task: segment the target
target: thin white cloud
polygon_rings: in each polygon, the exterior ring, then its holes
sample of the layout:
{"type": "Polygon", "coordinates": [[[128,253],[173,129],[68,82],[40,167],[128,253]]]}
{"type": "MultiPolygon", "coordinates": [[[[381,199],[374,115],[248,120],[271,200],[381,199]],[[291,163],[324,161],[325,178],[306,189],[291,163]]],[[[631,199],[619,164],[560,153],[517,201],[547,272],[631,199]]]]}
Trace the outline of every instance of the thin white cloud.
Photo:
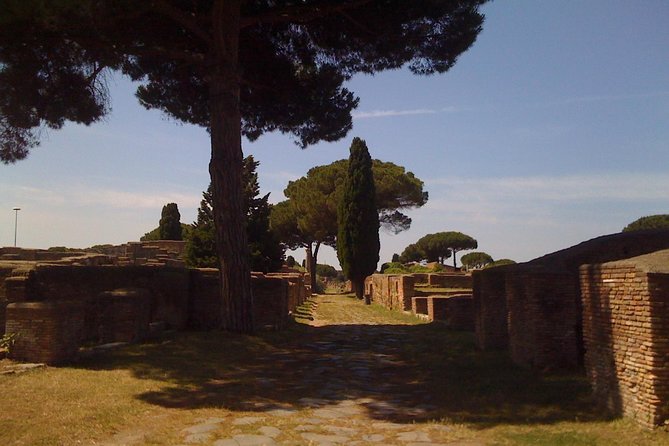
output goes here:
{"type": "Polygon", "coordinates": [[[370,119],[374,118],[395,117],[399,116],[422,115],[439,113],[442,110],[426,109],[412,109],[408,110],[377,110],[366,112],[363,111],[359,112],[353,112],[351,116],[355,119],[370,119]]]}
{"type": "MultiPolygon", "coordinates": [[[[201,195],[178,192],[157,192],[153,191],[141,192],[132,192],[108,188],[92,188],[83,186],[64,189],[52,190],[43,188],[25,187],[13,187],[12,199],[22,205],[26,205],[68,208],[85,206],[106,207],[117,209],[141,209],[160,208],[167,203],[172,202],[176,203],[181,207],[197,207],[201,199],[201,195]]],[[[7,185],[7,190],[11,188],[7,185]]]]}
{"type": "Polygon", "coordinates": [[[664,200],[669,194],[669,174],[609,173],[610,174],[512,177],[475,179],[453,178],[436,178],[425,181],[429,190],[431,186],[446,186],[446,190],[457,191],[470,197],[484,196],[490,199],[527,200],[525,199],[560,201],[600,201],[604,200],[639,201],[664,200]]]}

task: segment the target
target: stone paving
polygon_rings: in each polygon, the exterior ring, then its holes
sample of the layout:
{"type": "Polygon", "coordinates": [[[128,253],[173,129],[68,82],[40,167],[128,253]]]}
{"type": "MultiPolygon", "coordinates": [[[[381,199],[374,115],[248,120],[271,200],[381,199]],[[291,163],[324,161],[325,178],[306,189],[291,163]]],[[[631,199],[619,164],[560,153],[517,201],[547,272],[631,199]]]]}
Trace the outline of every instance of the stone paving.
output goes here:
{"type": "MultiPolygon", "coordinates": [[[[417,446],[462,445],[475,446],[483,443],[461,442],[448,425],[440,424],[431,418],[430,413],[435,407],[430,401],[429,390],[416,383],[407,382],[407,376],[411,376],[411,365],[399,360],[396,354],[402,341],[391,326],[338,325],[330,327],[300,346],[299,359],[294,351],[279,352],[262,359],[273,362],[275,369],[294,369],[296,365],[308,363],[308,369],[294,371],[300,374],[293,384],[295,392],[301,388],[317,389],[310,396],[297,399],[294,403],[241,402],[249,411],[236,411],[225,417],[202,419],[196,424],[181,429],[182,445],[244,446],[299,445],[327,446],[332,445],[396,445],[417,446]]],[[[256,380],[261,387],[271,388],[278,385],[276,377],[259,375],[256,380]]]]}

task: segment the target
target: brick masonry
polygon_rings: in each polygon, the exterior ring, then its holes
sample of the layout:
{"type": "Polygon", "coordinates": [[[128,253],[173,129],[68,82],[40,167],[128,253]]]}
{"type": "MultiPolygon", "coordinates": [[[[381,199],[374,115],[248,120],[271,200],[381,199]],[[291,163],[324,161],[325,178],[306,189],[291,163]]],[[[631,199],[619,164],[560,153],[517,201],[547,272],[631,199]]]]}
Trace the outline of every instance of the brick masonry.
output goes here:
{"type": "MultiPolygon", "coordinates": [[[[105,267],[37,265],[32,269],[4,279],[5,297],[0,303],[7,302],[6,318],[2,317],[4,305],[0,306],[0,317],[4,318],[3,328],[9,333],[18,333],[21,340],[12,349],[15,358],[32,362],[61,363],[71,360],[81,342],[102,343],[124,341],[137,341],[146,337],[151,322],[158,322],[175,329],[209,329],[219,327],[223,316],[219,288],[219,270],[192,270],[181,268],[147,266],[105,267]]],[[[252,280],[254,321],[257,329],[281,329],[287,325],[290,313],[310,295],[303,276],[293,273],[268,276],[254,273],[252,280]]]]}
{"type": "Polygon", "coordinates": [[[625,415],[633,418],[643,425],[650,427],[669,424],[669,249],[655,253],[616,262],[581,266],[580,272],[583,306],[583,328],[586,351],[585,356],[586,372],[591,382],[596,399],[614,415],[625,415]]]}
{"type": "Polygon", "coordinates": [[[447,327],[455,330],[470,331],[474,331],[473,302],[471,293],[449,296],[430,296],[426,298],[427,302],[427,313],[429,321],[436,321],[443,322],[447,327]]]}
{"type": "Polygon", "coordinates": [[[472,275],[473,281],[473,309],[475,321],[475,330],[477,343],[480,349],[487,350],[507,349],[509,344],[507,320],[506,293],[506,266],[501,266],[485,270],[474,271],[472,275]]]}
{"type": "Polygon", "coordinates": [[[6,332],[16,334],[15,344],[10,351],[10,357],[17,360],[58,365],[69,361],[75,356],[79,346],[82,327],[82,310],[79,303],[63,301],[59,302],[30,302],[12,303],[7,306],[7,313],[6,332]]]}

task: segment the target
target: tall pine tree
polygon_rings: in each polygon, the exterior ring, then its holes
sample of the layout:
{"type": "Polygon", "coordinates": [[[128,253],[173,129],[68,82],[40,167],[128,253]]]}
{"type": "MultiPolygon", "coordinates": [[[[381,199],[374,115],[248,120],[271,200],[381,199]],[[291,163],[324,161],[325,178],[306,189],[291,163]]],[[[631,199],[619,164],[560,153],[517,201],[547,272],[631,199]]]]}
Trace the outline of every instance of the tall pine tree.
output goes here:
{"type": "MultiPolygon", "coordinates": [[[[253,271],[270,272],[279,270],[282,265],[285,249],[269,226],[269,218],[272,207],[268,202],[269,193],[261,197],[256,169],[260,163],[254,160],[253,156],[249,154],[244,160],[243,180],[244,184],[244,207],[247,219],[246,224],[250,258],[250,264],[253,271]]],[[[193,225],[193,229],[186,246],[186,260],[189,266],[219,268],[220,262],[216,247],[216,237],[213,212],[213,198],[212,183],[203,194],[203,199],[200,204],[197,220],[193,225]]]]}
{"type": "MultiPolygon", "coordinates": [[[[379,238],[379,218],[376,206],[375,189],[372,167],[372,161],[365,142],[356,136],[353,140],[350,150],[348,170],[344,185],[344,191],[338,209],[338,225],[337,252],[340,264],[346,277],[351,280],[354,292],[359,299],[363,298],[364,279],[375,271],[379,258],[380,243],[379,238]]],[[[365,296],[365,303],[370,304],[369,296],[365,296]]]]}

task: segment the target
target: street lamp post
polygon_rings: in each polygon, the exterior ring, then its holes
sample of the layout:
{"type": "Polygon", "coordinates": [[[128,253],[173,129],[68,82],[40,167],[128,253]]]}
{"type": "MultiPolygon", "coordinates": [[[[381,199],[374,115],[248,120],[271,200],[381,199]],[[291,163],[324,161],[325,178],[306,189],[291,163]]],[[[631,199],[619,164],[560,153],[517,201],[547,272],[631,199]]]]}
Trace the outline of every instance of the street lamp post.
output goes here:
{"type": "Polygon", "coordinates": [[[18,207],[14,207],[13,210],[14,212],[15,210],[15,222],[14,247],[18,246],[17,245],[17,229],[18,215],[18,211],[22,209],[18,207]]]}

